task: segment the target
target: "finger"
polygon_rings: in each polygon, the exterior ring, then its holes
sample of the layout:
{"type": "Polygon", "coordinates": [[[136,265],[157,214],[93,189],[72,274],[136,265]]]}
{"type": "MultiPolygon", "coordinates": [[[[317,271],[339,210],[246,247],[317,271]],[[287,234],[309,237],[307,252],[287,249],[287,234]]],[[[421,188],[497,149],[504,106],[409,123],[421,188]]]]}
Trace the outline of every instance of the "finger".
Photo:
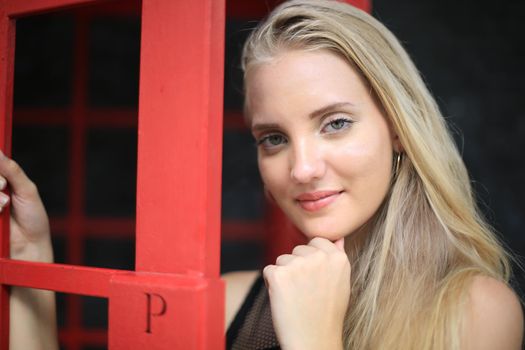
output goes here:
{"type": "Polygon", "coordinates": [[[6,188],[7,182],[5,178],[1,176],[0,177],[0,191],[2,191],[6,188]]]}
{"type": "Polygon", "coordinates": [[[4,155],[2,151],[0,151],[0,175],[5,178],[10,185],[13,192],[18,195],[23,196],[29,196],[33,195],[37,193],[36,188],[34,184],[26,175],[20,166],[13,160],[4,155]]]}
{"type": "Polygon", "coordinates": [[[334,244],[340,251],[345,251],[345,239],[346,238],[342,237],[341,238],[335,241],[334,244]]]}
{"type": "Polygon", "coordinates": [[[329,253],[338,252],[339,250],[331,241],[325,238],[319,237],[315,237],[307,244],[310,246],[315,247],[327,253],[329,253]]]}
{"type": "Polygon", "coordinates": [[[263,278],[267,289],[269,289],[270,283],[269,281],[271,280],[275,270],[278,267],[275,265],[267,265],[263,270],[263,278]]]}
{"type": "Polygon", "coordinates": [[[295,247],[292,252],[293,255],[302,256],[306,256],[311,254],[318,250],[317,248],[311,246],[305,245],[299,245],[295,247]]]}
{"type": "Polygon", "coordinates": [[[0,211],[8,204],[9,200],[9,196],[4,193],[0,192],[0,211]]]}
{"type": "Polygon", "coordinates": [[[281,266],[286,265],[293,261],[294,260],[294,256],[289,254],[285,254],[278,256],[276,260],[276,265],[281,266]]]}

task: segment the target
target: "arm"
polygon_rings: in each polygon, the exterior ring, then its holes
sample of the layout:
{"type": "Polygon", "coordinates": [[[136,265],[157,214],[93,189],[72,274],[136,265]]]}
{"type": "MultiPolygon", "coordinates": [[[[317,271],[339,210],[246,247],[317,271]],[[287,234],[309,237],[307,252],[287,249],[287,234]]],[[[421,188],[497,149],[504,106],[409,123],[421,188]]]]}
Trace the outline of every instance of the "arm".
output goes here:
{"type": "Polygon", "coordinates": [[[225,282],[226,286],[225,323],[225,330],[226,332],[234,319],[245,299],[251,287],[258,275],[259,271],[236,271],[234,272],[229,272],[222,275],[221,277],[225,282]]]}
{"type": "Polygon", "coordinates": [[[469,297],[467,305],[467,310],[463,332],[462,347],[467,350],[487,350],[491,349],[508,350],[522,350],[523,334],[524,330],[522,309],[518,297],[508,286],[501,282],[489,277],[478,276],[475,277],[469,290],[469,297]]]}
{"type": "MultiPolygon", "coordinates": [[[[4,209],[7,205],[11,205],[10,230],[10,250],[12,259],[43,262],[53,262],[53,256],[50,237],[49,221],[36,187],[27,177],[17,163],[0,153],[0,198],[8,200],[5,204],[0,204],[0,215],[6,215],[4,209]],[[11,196],[7,195],[5,189],[10,186],[11,196]]],[[[53,350],[58,349],[56,322],[55,299],[54,292],[17,287],[12,287],[10,297],[10,350],[40,349],[53,350]]]]}

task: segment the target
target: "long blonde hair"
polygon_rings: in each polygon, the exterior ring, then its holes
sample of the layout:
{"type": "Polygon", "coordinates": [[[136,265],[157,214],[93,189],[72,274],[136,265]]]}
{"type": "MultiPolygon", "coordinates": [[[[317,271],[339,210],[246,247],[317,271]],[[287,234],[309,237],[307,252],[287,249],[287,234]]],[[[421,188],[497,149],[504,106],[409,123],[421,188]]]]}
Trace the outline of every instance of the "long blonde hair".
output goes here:
{"type": "Polygon", "coordinates": [[[462,315],[469,283],[474,275],[486,275],[507,283],[510,273],[509,258],[489,226],[480,215],[473,196],[467,171],[438,107],[408,55],[391,32],[371,16],[347,4],[328,0],[297,0],[287,2],[276,8],[251,34],[244,47],[242,61],[245,76],[253,66],[267,62],[284,50],[292,49],[309,50],[328,50],[346,59],[366,80],[398,136],[404,151],[404,158],[388,195],[371,222],[366,240],[354,251],[348,252],[352,267],[352,290],[349,308],[345,319],[343,339],[346,349],[448,349],[460,349],[462,315]]]}

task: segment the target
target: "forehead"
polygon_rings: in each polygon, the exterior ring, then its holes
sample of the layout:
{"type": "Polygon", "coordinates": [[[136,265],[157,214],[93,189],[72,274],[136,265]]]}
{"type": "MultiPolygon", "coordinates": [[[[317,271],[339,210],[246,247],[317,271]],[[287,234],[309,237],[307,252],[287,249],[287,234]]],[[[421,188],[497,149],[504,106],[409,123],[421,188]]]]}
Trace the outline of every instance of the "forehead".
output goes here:
{"type": "Polygon", "coordinates": [[[295,50],[283,52],[271,60],[252,67],[246,76],[246,107],[251,120],[267,116],[278,116],[283,113],[306,114],[327,104],[342,102],[358,103],[363,97],[367,90],[363,80],[353,67],[342,58],[328,50],[306,51],[295,50]]]}

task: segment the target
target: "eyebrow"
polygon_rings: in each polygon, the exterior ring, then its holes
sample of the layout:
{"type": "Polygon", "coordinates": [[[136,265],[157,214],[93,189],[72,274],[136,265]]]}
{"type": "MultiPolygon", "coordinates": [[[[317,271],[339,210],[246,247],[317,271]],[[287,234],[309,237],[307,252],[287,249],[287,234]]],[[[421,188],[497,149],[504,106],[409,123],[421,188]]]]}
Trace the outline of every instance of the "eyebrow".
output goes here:
{"type": "Polygon", "coordinates": [[[355,105],[349,102],[337,102],[339,103],[334,103],[321,108],[314,111],[309,114],[310,119],[313,119],[321,116],[333,111],[340,109],[344,107],[352,107],[355,105]]]}
{"type": "MultiPolygon", "coordinates": [[[[353,107],[354,104],[347,102],[337,102],[320,108],[314,111],[309,114],[309,118],[312,119],[322,116],[330,112],[340,109],[344,107],[353,107]]],[[[259,124],[252,125],[251,131],[256,131],[279,128],[279,124],[273,123],[263,123],[259,124]]]]}

